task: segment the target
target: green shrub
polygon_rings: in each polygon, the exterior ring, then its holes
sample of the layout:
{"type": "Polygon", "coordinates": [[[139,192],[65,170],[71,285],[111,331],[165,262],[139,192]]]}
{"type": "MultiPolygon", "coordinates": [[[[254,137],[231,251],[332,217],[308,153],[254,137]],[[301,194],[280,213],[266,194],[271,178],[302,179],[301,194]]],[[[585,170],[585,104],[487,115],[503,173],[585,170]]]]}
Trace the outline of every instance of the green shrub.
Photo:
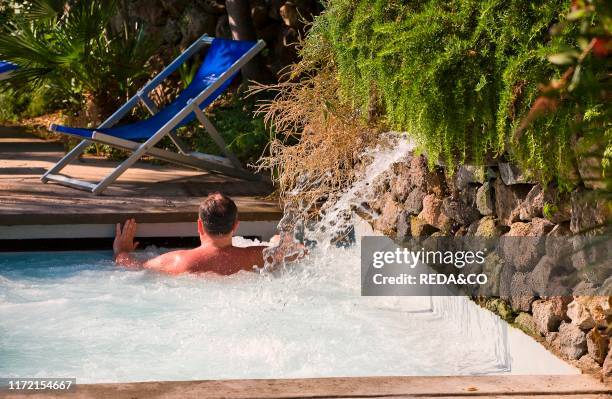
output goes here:
{"type": "Polygon", "coordinates": [[[0,91],[0,123],[7,122],[18,122],[25,118],[31,118],[41,116],[60,109],[65,105],[62,102],[48,86],[41,86],[36,90],[31,92],[17,91],[10,88],[0,91]]]}
{"type": "MultiPolygon", "coordinates": [[[[0,82],[0,90],[10,89],[22,93],[38,92],[42,87],[46,87],[64,101],[63,108],[77,112],[84,111],[93,124],[99,123],[103,117],[113,111],[149,76],[147,62],[156,49],[155,43],[146,37],[143,25],[127,17],[118,18],[117,13],[118,1],[86,0],[71,1],[43,0],[32,0],[21,4],[2,5],[4,22],[0,39],[0,58],[16,63],[20,68],[12,73],[10,78],[0,82]],[[20,11],[12,13],[5,12],[12,9],[20,11]]],[[[41,108],[43,103],[33,104],[36,108],[41,108]]]]}
{"type": "MultiPolygon", "coordinates": [[[[570,102],[561,102],[555,111],[535,120],[518,139],[514,133],[540,93],[538,85],[558,76],[563,72],[545,58],[573,44],[571,35],[550,35],[550,29],[568,13],[570,2],[566,0],[548,0],[537,2],[526,0],[458,0],[448,1],[330,0],[325,13],[316,19],[301,54],[315,64],[322,46],[331,50],[341,89],[341,96],[365,117],[381,116],[386,128],[410,132],[428,154],[432,163],[440,160],[451,166],[464,162],[481,163],[488,157],[509,153],[511,158],[528,167],[544,181],[563,174],[575,162],[569,149],[576,118],[576,106],[570,102]]],[[[598,106],[600,99],[587,92],[580,94],[585,108],[598,106]]],[[[569,24],[565,30],[576,29],[569,24]]]]}
{"type": "Polygon", "coordinates": [[[5,92],[0,91],[0,123],[7,122],[13,122],[17,121],[19,116],[26,108],[29,101],[29,96],[23,94],[19,95],[10,90],[5,92]]]}
{"type": "MultiPolygon", "coordinates": [[[[211,119],[212,123],[216,126],[229,147],[243,163],[253,164],[257,162],[264,152],[265,148],[269,141],[271,133],[265,126],[263,116],[258,115],[254,115],[254,106],[253,101],[236,98],[232,103],[225,106],[214,109],[211,119]]],[[[202,141],[203,147],[209,148],[214,146],[209,136],[205,136],[205,140],[202,141]]]]}

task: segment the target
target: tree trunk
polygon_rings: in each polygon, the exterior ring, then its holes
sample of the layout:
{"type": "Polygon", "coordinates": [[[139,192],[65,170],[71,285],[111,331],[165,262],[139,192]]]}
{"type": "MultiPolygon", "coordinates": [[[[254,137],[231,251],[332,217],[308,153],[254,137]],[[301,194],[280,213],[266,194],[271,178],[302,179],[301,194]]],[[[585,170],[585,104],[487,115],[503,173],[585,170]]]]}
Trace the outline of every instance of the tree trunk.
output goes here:
{"type": "MultiPolygon", "coordinates": [[[[226,0],[226,8],[229,19],[229,23],[233,40],[244,40],[253,41],[257,40],[251,16],[250,4],[248,0],[226,0]]],[[[242,73],[245,83],[252,81],[262,82],[269,81],[271,77],[269,72],[266,74],[266,68],[260,55],[258,55],[242,68],[242,73]]]]}

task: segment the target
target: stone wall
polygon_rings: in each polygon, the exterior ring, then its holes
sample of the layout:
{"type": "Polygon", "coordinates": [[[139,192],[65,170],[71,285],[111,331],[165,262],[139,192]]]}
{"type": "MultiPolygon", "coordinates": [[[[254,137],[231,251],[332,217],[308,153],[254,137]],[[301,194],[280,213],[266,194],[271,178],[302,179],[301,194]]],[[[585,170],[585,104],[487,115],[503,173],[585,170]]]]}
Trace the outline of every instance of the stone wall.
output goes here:
{"type": "MultiPolygon", "coordinates": [[[[441,166],[430,171],[423,156],[411,156],[393,165],[392,170],[377,182],[377,200],[365,204],[360,208],[372,210],[366,214],[375,229],[399,241],[407,237],[448,236],[470,236],[492,238],[506,236],[561,237],[573,235],[578,233],[592,235],[602,232],[600,226],[612,220],[611,204],[608,196],[583,188],[565,194],[552,186],[546,187],[529,180],[516,166],[503,162],[484,167],[461,166],[451,178],[441,166]]],[[[474,298],[481,304],[535,337],[554,352],[588,371],[612,375],[612,350],[610,337],[612,333],[612,296],[591,296],[599,287],[581,280],[572,292],[585,295],[538,297],[528,285],[521,285],[526,275],[538,273],[545,267],[548,276],[555,272],[556,263],[543,258],[536,259],[519,272],[515,270],[497,278],[511,286],[510,295],[500,298],[474,298]]],[[[581,269],[585,263],[571,257],[570,267],[581,269]]],[[[608,278],[603,285],[612,284],[612,278],[608,278]]]]}
{"type": "MultiPolygon", "coordinates": [[[[147,34],[159,41],[160,47],[159,52],[166,63],[204,33],[214,37],[231,38],[230,26],[224,0],[127,0],[122,3],[122,14],[145,23],[147,34]]],[[[313,16],[320,12],[319,2],[315,0],[250,0],[251,16],[256,32],[257,37],[266,41],[268,51],[264,53],[265,63],[271,72],[278,75],[282,68],[296,60],[296,42],[305,29],[305,22],[311,20],[313,16]]]]}

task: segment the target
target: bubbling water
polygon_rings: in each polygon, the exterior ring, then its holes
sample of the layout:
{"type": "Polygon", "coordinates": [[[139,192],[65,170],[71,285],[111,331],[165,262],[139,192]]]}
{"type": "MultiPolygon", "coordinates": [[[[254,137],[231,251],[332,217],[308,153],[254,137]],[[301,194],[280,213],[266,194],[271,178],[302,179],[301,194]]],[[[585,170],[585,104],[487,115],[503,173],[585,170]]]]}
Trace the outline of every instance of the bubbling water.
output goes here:
{"type": "Polygon", "coordinates": [[[305,258],[279,276],[244,272],[227,277],[213,276],[199,277],[187,275],[171,277],[142,270],[126,270],[114,266],[108,253],[77,252],[12,254],[0,254],[0,375],[10,377],[76,377],[79,383],[100,382],[250,378],[292,378],[393,375],[457,375],[491,373],[507,370],[505,358],[498,356],[495,319],[462,298],[360,297],[359,249],[352,247],[331,249],[325,257],[305,258]]]}

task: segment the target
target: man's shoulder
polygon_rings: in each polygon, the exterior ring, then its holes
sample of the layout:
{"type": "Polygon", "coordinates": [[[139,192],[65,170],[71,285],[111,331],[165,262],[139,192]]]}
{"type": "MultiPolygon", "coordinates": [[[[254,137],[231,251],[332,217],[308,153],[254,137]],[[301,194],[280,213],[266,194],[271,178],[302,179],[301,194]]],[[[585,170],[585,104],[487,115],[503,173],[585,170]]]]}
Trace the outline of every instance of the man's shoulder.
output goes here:
{"type": "Polygon", "coordinates": [[[187,262],[200,260],[201,258],[206,256],[207,254],[200,249],[199,248],[196,248],[192,249],[186,249],[178,251],[177,252],[176,256],[182,260],[183,261],[187,262]]]}
{"type": "Polygon", "coordinates": [[[234,248],[238,253],[243,254],[261,254],[263,250],[267,248],[267,246],[249,246],[247,247],[234,247],[234,248]]]}
{"type": "Polygon", "coordinates": [[[237,248],[250,251],[260,251],[267,248],[267,246],[259,245],[255,245],[257,246],[238,247],[233,247],[236,248],[237,248]]]}

